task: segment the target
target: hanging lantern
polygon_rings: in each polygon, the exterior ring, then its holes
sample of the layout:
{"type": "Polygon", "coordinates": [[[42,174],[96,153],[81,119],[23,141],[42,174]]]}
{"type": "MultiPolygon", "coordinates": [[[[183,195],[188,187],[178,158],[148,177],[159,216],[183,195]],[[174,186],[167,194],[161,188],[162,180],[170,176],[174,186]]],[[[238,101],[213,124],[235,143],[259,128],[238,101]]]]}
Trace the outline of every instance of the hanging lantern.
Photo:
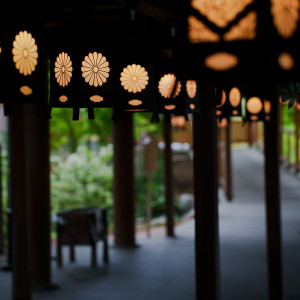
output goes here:
{"type": "MultiPolygon", "coordinates": [[[[266,115],[264,107],[264,102],[266,98],[266,92],[264,87],[262,86],[250,86],[246,89],[245,94],[246,99],[245,108],[245,115],[244,119],[251,122],[254,121],[264,121],[265,119],[265,115],[266,115]]],[[[266,110],[270,113],[270,106],[271,102],[266,102],[267,104],[266,110]]]]}
{"type": "Polygon", "coordinates": [[[270,121],[270,117],[271,119],[270,115],[272,107],[272,104],[270,100],[264,100],[264,105],[265,119],[266,121],[270,121]]]}
{"type": "Polygon", "coordinates": [[[186,30],[183,39],[187,47],[187,52],[184,58],[187,73],[204,83],[217,85],[221,84],[230,85],[237,83],[257,83],[266,78],[278,83],[287,82],[294,78],[299,78],[299,63],[298,54],[300,50],[299,39],[300,35],[299,22],[300,4],[298,0],[272,0],[268,1],[252,0],[188,0],[186,4],[185,16],[186,30]]]}
{"type": "MultiPolygon", "coordinates": [[[[42,23],[37,12],[40,8],[37,2],[34,7],[25,4],[12,7],[8,10],[5,20],[5,26],[6,30],[1,33],[1,50],[0,65],[2,76],[1,100],[4,104],[5,114],[9,114],[14,103],[24,104],[27,103],[39,103],[46,107],[46,95],[42,93],[46,83],[44,74],[42,32],[42,23]]],[[[7,4],[11,6],[14,4],[7,4]]]]}
{"type": "MultiPolygon", "coordinates": [[[[187,54],[184,59],[186,63],[186,70],[194,77],[207,84],[224,85],[229,86],[238,82],[252,80],[253,75],[260,66],[264,65],[263,56],[261,52],[262,46],[265,42],[262,38],[261,33],[263,29],[259,17],[264,8],[261,1],[253,0],[242,0],[238,1],[226,0],[222,1],[212,0],[189,0],[187,5],[186,14],[186,34],[187,54]]],[[[258,76],[263,76],[261,72],[258,76]]]]}
{"type": "Polygon", "coordinates": [[[272,79],[274,79],[280,83],[287,83],[294,80],[299,80],[299,69],[300,63],[298,58],[300,49],[299,43],[300,33],[299,26],[300,2],[297,0],[291,0],[287,1],[283,0],[270,0],[270,4],[269,9],[271,17],[270,18],[271,21],[268,27],[268,40],[270,41],[268,45],[268,63],[270,67],[269,73],[272,79]]]}
{"type": "Polygon", "coordinates": [[[155,46],[143,37],[131,26],[126,31],[127,38],[125,39],[122,33],[122,39],[117,41],[117,58],[118,66],[116,70],[118,74],[118,86],[117,90],[118,96],[116,102],[114,115],[117,120],[119,114],[123,112],[152,112],[152,120],[159,121],[157,106],[156,108],[156,99],[157,67],[163,57],[155,46]]]}
{"type": "Polygon", "coordinates": [[[192,80],[190,79],[185,81],[185,85],[186,103],[186,108],[187,114],[199,114],[201,115],[200,105],[200,101],[199,90],[198,85],[196,80],[192,80]]]}
{"type": "Polygon", "coordinates": [[[99,23],[90,20],[85,22],[80,22],[73,19],[47,30],[47,36],[50,61],[50,88],[49,111],[53,108],[69,108],[73,109],[73,120],[79,120],[79,112],[81,108],[87,108],[90,120],[94,118],[94,108],[113,108],[115,105],[115,91],[116,84],[112,74],[115,64],[115,41],[109,36],[109,32],[99,23]],[[94,37],[101,36],[101,41],[94,37]]]}
{"type": "Polygon", "coordinates": [[[186,120],[184,116],[172,116],[171,119],[171,123],[172,127],[176,128],[177,129],[181,129],[185,128],[186,122],[186,120]]]}
{"type": "Polygon", "coordinates": [[[230,117],[235,116],[240,116],[242,115],[241,106],[242,94],[239,88],[235,86],[233,87],[220,87],[218,88],[216,93],[217,101],[216,109],[217,117],[220,119],[226,118],[229,122],[230,121],[230,117]]]}

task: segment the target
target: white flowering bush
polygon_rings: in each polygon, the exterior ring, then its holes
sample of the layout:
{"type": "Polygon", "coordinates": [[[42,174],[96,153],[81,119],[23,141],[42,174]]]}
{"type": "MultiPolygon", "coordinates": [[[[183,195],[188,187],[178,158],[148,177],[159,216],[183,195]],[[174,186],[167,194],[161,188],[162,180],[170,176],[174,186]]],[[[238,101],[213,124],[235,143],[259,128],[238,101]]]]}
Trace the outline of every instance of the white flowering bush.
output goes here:
{"type": "Polygon", "coordinates": [[[110,143],[109,145],[100,147],[97,151],[91,150],[86,146],[79,146],[76,152],[70,154],[64,159],[60,156],[51,155],[51,211],[54,216],[58,211],[72,209],[96,206],[111,208],[113,199],[112,192],[113,167],[112,163],[113,147],[110,143]]]}

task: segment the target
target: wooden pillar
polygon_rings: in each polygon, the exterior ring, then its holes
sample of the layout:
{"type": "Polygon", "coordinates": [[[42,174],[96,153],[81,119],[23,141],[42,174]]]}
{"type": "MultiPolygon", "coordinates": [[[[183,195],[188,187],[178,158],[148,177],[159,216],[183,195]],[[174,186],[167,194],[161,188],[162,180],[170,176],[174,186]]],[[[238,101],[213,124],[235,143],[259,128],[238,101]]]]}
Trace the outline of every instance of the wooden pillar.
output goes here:
{"type": "Polygon", "coordinates": [[[194,175],[194,197],[195,219],[195,256],[196,278],[196,300],[214,300],[219,299],[220,288],[219,277],[220,268],[219,263],[219,243],[218,220],[218,205],[217,162],[217,126],[215,104],[213,100],[213,89],[207,88],[203,88],[200,92],[202,96],[201,108],[205,121],[201,121],[198,115],[194,115],[193,126],[193,139],[194,159],[193,163],[194,175]]]}
{"type": "MultiPolygon", "coordinates": [[[[269,300],[283,300],[282,277],[281,228],[280,203],[280,192],[279,169],[279,141],[278,137],[279,133],[278,112],[278,101],[273,101],[273,106],[271,112],[271,119],[269,122],[265,122],[264,129],[265,164],[265,192],[266,214],[267,246],[268,274],[269,300]]],[[[273,100],[277,99],[275,96],[273,100]]]]}
{"type": "Polygon", "coordinates": [[[122,118],[113,124],[113,133],[114,155],[113,161],[114,165],[114,242],[116,246],[127,247],[131,247],[135,246],[135,204],[134,181],[134,146],[133,123],[133,113],[123,113],[122,118]]]}
{"type": "Polygon", "coordinates": [[[172,134],[171,127],[170,116],[164,114],[164,138],[165,146],[164,153],[165,175],[165,193],[166,215],[166,233],[168,237],[174,237],[174,213],[173,192],[173,179],[172,156],[172,151],[171,147],[172,139],[172,134]]]}
{"type": "Polygon", "coordinates": [[[28,174],[26,171],[25,148],[26,142],[25,142],[24,117],[24,107],[21,105],[14,105],[13,114],[9,119],[10,123],[10,128],[9,133],[11,141],[11,165],[12,203],[13,211],[12,220],[13,252],[12,256],[13,272],[13,300],[27,300],[31,299],[31,274],[30,270],[31,266],[30,261],[30,228],[29,224],[30,220],[30,212],[27,194],[26,181],[28,174]]]}
{"type": "Polygon", "coordinates": [[[226,139],[225,137],[226,157],[226,197],[228,201],[231,201],[232,199],[232,169],[231,150],[231,130],[230,121],[229,124],[225,127],[225,131],[226,139]]]}
{"type": "Polygon", "coordinates": [[[0,144],[0,254],[3,254],[4,252],[4,243],[3,226],[3,195],[2,190],[3,192],[2,185],[2,148],[0,144]]]}
{"type": "Polygon", "coordinates": [[[296,109],[294,109],[295,127],[295,161],[295,173],[297,174],[299,170],[299,111],[296,109]]]}
{"type": "Polygon", "coordinates": [[[31,240],[31,269],[32,283],[34,288],[48,288],[52,286],[51,279],[50,228],[50,203],[49,152],[49,122],[45,117],[40,107],[35,104],[26,104],[24,107],[24,114],[25,146],[26,170],[27,176],[26,180],[27,188],[27,193],[30,205],[31,224],[31,240]]]}

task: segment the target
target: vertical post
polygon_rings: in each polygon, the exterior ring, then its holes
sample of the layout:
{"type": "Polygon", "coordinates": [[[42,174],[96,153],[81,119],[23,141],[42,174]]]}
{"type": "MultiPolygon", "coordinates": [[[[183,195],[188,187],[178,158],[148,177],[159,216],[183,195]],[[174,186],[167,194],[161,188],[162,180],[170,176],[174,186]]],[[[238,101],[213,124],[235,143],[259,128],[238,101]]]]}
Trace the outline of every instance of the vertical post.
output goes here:
{"type": "Polygon", "coordinates": [[[266,213],[267,246],[268,274],[269,300],[282,300],[282,268],[281,245],[281,228],[280,205],[280,193],[279,170],[279,141],[278,136],[279,132],[278,113],[278,101],[275,101],[276,97],[273,96],[274,98],[271,114],[271,118],[269,122],[265,122],[264,129],[265,161],[265,191],[266,213]]]}
{"type": "Polygon", "coordinates": [[[26,169],[27,177],[26,179],[28,200],[30,205],[31,223],[31,227],[30,231],[31,235],[31,267],[32,283],[34,288],[49,288],[51,285],[51,264],[50,260],[51,255],[50,250],[50,188],[49,147],[49,122],[43,115],[39,105],[35,104],[27,104],[24,108],[24,127],[26,140],[24,149],[26,162],[26,169]]]}
{"type": "Polygon", "coordinates": [[[227,126],[225,128],[225,132],[226,136],[225,140],[226,150],[226,196],[228,201],[231,201],[232,199],[232,170],[231,151],[231,130],[230,121],[227,126]]]}
{"type": "Polygon", "coordinates": [[[280,103],[279,108],[279,114],[278,118],[279,122],[278,120],[279,126],[279,142],[278,140],[279,146],[279,151],[280,159],[280,163],[282,163],[284,159],[283,160],[282,145],[282,141],[283,143],[282,138],[283,128],[282,119],[283,111],[283,107],[280,103]]]}
{"type": "Polygon", "coordinates": [[[3,205],[2,188],[2,148],[0,144],[0,254],[3,254],[4,252],[4,244],[3,227],[3,205]]]}
{"type": "Polygon", "coordinates": [[[296,138],[295,145],[295,173],[297,174],[299,170],[299,135],[299,111],[296,109],[294,109],[295,127],[295,140],[296,138]]]}
{"type": "Polygon", "coordinates": [[[219,279],[219,242],[218,219],[218,206],[217,163],[217,125],[215,104],[213,100],[213,89],[207,88],[202,88],[201,94],[203,98],[201,105],[202,114],[205,117],[203,122],[198,115],[194,115],[193,126],[193,137],[194,159],[193,163],[194,175],[194,197],[195,219],[195,256],[196,278],[196,300],[215,300],[219,299],[219,290],[220,286],[219,279]]]}
{"type": "Polygon", "coordinates": [[[13,257],[12,261],[13,265],[13,299],[17,300],[27,300],[31,299],[31,283],[29,237],[30,237],[30,232],[29,221],[30,219],[26,185],[26,179],[28,175],[26,171],[25,154],[24,106],[20,105],[14,105],[13,114],[9,119],[10,123],[10,128],[9,133],[11,141],[11,173],[13,216],[12,214],[13,246],[13,257]]]}
{"type": "Polygon", "coordinates": [[[114,155],[113,161],[114,165],[114,242],[116,246],[127,247],[131,247],[135,246],[135,204],[134,181],[134,146],[133,123],[133,113],[123,113],[122,118],[113,124],[113,133],[114,155]]]}
{"type": "Polygon", "coordinates": [[[166,218],[166,233],[168,237],[174,237],[174,216],[173,193],[173,179],[172,156],[172,150],[171,148],[172,138],[170,118],[168,115],[164,115],[163,125],[164,127],[164,135],[165,147],[164,152],[165,174],[165,184],[166,218]]]}

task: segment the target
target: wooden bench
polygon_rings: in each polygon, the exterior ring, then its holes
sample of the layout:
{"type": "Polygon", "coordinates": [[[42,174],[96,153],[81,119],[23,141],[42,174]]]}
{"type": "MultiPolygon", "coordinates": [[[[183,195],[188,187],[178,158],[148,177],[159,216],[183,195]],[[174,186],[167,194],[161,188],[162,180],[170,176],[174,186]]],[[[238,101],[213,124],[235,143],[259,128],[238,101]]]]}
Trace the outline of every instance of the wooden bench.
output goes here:
{"type": "Polygon", "coordinates": [[[66,245],[70,247],[70,261],[75,263],[75,254],[74,247],[77,245],[91,245],[91,267],[97,267],[97,257],[96,250],[97,242],[101,240],[103,241],[103,261],[108,264],[108,253],[107,230],[107,223],[106,210],[101,208],[87,208],[85,209],[78,209],[59,212],[57,215],[57,263],[58,267],[62,267],[62,246],[66,245]]]}

